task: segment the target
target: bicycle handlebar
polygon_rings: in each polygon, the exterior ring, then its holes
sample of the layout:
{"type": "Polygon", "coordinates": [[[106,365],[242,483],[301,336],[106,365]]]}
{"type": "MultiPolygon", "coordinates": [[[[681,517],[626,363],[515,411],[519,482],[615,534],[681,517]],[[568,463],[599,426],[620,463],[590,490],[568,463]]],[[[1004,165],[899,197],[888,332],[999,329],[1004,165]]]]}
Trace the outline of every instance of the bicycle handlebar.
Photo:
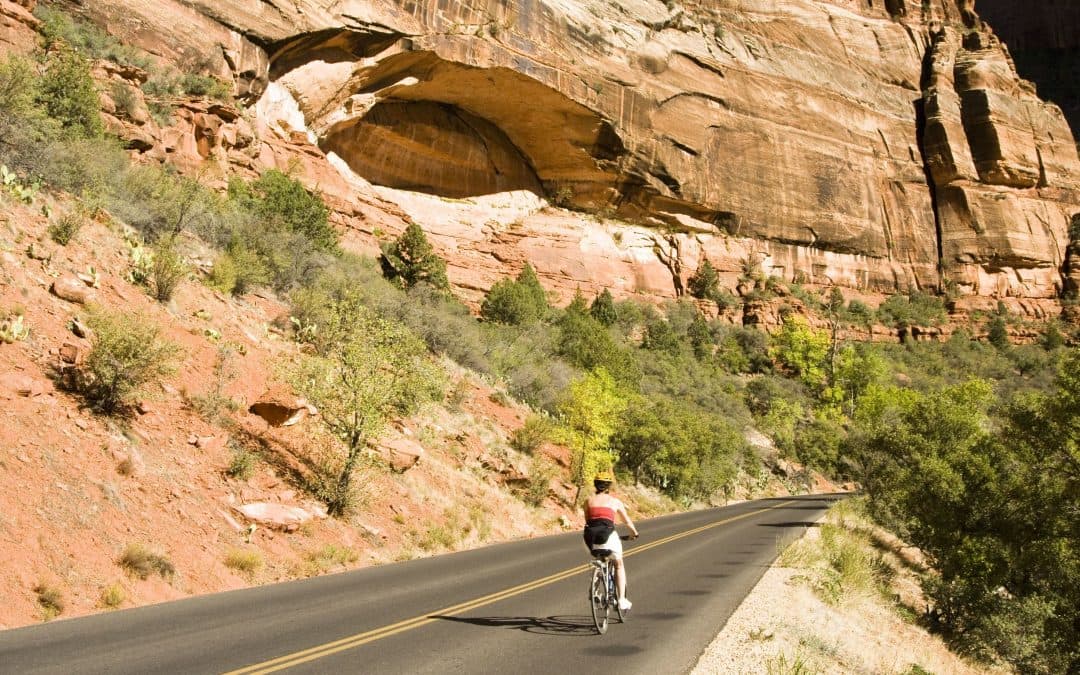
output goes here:
{"type": "Polygon", "coordinates": [[[637,539],[639,535],[634,534],[636,535],[620,535],[620,539],[623,541],[628,541],[632,540],[637,539]]]}

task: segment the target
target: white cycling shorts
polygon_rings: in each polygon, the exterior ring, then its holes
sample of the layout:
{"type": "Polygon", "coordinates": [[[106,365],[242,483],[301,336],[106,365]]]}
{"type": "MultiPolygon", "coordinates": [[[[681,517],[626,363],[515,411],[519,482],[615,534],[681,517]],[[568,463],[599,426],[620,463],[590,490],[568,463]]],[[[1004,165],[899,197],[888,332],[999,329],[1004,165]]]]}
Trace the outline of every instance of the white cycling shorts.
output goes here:
{"type": "Polygon", "coordinates": [[[602,550],[604,549],[612,551],[614,558],[621,560],[623,555],[622,541],[617,529],[613,529],[611,533],[605,542],[593,544],[592,550],[602,550]]]}

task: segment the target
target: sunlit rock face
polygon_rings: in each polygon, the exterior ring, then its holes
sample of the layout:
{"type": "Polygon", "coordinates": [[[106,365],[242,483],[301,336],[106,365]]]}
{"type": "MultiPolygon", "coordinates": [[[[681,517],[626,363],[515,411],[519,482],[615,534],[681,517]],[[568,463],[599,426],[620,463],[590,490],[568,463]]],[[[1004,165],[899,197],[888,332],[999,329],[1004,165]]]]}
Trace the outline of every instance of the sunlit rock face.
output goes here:
{"type": "MultiPolygon", "coordinates": [[[[1044,103],[1016,73],[1006,49],[980,21],[972,0],[720,0],[667,3],[656,0],[514,0],[474,4],[413,0],[235,0],[138,3],[131,0],[83,0],[80,7],[141,44],[171,54],[204,53],[236,80],[239,93],[255,101],[270,82],[291,97],[317,143],[370,183],[457,198],[521,189],[577,209],[622,218],[658,232],[654,256],[669,275],[672,296],[705,256],[727,269],[739,269],[738,256],[758,256],[783,278],[881,292],[952,287],[973,295],[1051,298],[1060,292],[1069,218],[1080,209],[1080,163],[1071,131],[1058,108],[1044,103]]],[[[603,248],[560,242],[568,267],[605,270],[603,248]]],[[[543,245],[542,227],[529,232],[543,245]]]]}

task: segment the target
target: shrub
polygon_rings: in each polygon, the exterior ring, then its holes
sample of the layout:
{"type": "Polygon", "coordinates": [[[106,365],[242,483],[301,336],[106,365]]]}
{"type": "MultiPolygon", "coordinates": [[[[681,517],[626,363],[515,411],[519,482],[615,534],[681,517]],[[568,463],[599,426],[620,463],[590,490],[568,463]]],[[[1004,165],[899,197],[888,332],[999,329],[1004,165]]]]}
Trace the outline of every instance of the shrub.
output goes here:
{"type": "Polygon", "coordinates": [[[45,619],[48,620],[59,615],[64,611],[65,605],[62,592],[57,588],[46,583],[39,583],[33,589],[37,597],[38,604],[41,606],[45,619]]]}
{"type": "Polygon", "coordinates": [[[173,240],[168,239],[155,248],[151,273],[151,282],[153,295],[156,300],[163,303],[169,302],[182,281],[186,278],[188,271],[187,266],[177,250],[173,240]]]}
{"type": "Polygon", "coordinates": [[[231,87],[225,82],[213,76],[191,73],[184,73],[179,79],[179,87],[185,94],[195,96],[204,96],[221,101],[231,101],[231,87]]]}
{"type": "Polygon", "coordinates": [[[176,572],[174,565],[165,557],[148,549],[140,544],[132,544],[126,547],[118,560],[118,564],[133,576],[143,580],[147,580],[152,573],[156,573],[164,579],[170,579],[175,576],[176,572]]]}
{"type": "Polygon", "coordinates": [[[229,183],[229,197],[255,216],[265,230],[283,229],[303,236],[319,250],[326,252],[337,252],[337,233],[328,220],[329,211],[321,197],[308,191],[299,181],[280,171],[272,169],[253,182],[246,183],[236,178],[229,183]]]}
{"type": "Polygon", "coordinates": [[[548,418],[537,415],[533,415],[527,419],[524,425],[516,430],[511,434],[510,443],[511,447],[520,452],[531,454],[537,450],[546,442],[551,439],[554,433],[554,425],[548,418]]]}
{"type": "Polygon", "coordinates": [[[210,287],[223,293],[233,294],[238,284],[238,273],[236,264],[232,256],[226,252],[222,252],[217,255],[207,279],[207,283],[210,287]]]}
{"type": "Polygon", "coordinates": [[[537,507],[541,506],[550,493],[550,482],[557,474],[557,468],[547,457],[539,456],[533,459],[527,485],[524,490],[523,499],[527,504],[537,507]]]}
{"type": "Polygon", "coordinates": [[[126,411],[135,403],[147,385],[173,372],[173,364],[178,355],[178,346],[163,340],[155,323],[148,317],[120,312],[112,313],[97,309],[90,313],[88,323],[93,333],[92,344],[78,377],[78,389],[95,409],[108,414],[126,411]]]}
{"type": "Polygon", "coordinates": [[[25,325],[25,317],[22,309],[18,309],[12,312],[0,311],[0,343],[4,343],[9,344],[27,339],[30,333],[30,328],[25,325]]]}
{"type": "Polygon", "coordinates": [[[443,384],[440,372],[427,359],[424,344],[402,325],[381,319],[365,308],[359,307],[349,318],[354,328],[351,337],[329,358],[318,356],[305,357],[288,372],[293,385],[320,410],[319,422],[344,445],[344,453],[327,463],[327,470],[316,477],[317,485],[332,515],[344,515],[351,504],[353,471],[367,450],[367,442],[379,436],[392,416],[410,414],[424,401],[443,398],[443,384]],[[394,373],[393,377],[372,377],[372,373],[394,373]]]}
{"type": "Polygon", "coordinates": [[[117,583],[113,583],[102,590],[100,601],[102,607],[113,609],[120,607],[126,600],[126,594],[123,588],[117,583]]]}
{"type": "Polygon", "coordinates": [[[992,318],[988,325],[987,332],[987,338],[989,343],[999,350],[1007,350],[1011,345],[1008,334],[1007,326],[1004,317],[999,315],[992,318]]]}
{"type": "Polygon", "coordinates": [[[72,48],[59,42],[46,57],[45,70],[38,85],[37,102],[51,118],[57,120],[64,134],[73,138],[89,138],[100,137],[103,132],[98,96],[90,72],[89,62],[72,48]]]}
{"type": "Polygon", "coordinates": [[[224,563],[228,568],[236,570],[251,580],[264,564],[262,555],[258,551],[238,549],[232,549],[227,554],[224,563]]]}
{"type": "Polygon", "coordinates": [[[49,46],[61,43],[67,43],[89,57],[108,60],[123,65],[133,66],[146,70],[152,66],[152,60],[149,56],[137,49],[123,44],[93,24],[78,20],[63,12],[43,3],[38,3],[34,9],[34,15],[42,21],[37,29],[49,46]]]}
{"type": "Polygon", "coordinates": [[[248,480],[254,473],[255,468],[257,464],[258,456],[243,447],[234,447],[233,456],[231,461],[225,472],[229,477],[244,481],[248,480]]]}
{"type": "Polygon", "coordinates": [[[138,110],[139,102],[134,89],[128,85],[121,82],[111,82],[109,93],[115,105],[118,116],[131,119],[138,110]]]}
{"type": "Polygon", "coordinates": [[[61,246],[65,246],[72,241],[85,222],[85,217],[76,211],[69,211],[48,226],[47,233],[52,240],[61,246]]]}

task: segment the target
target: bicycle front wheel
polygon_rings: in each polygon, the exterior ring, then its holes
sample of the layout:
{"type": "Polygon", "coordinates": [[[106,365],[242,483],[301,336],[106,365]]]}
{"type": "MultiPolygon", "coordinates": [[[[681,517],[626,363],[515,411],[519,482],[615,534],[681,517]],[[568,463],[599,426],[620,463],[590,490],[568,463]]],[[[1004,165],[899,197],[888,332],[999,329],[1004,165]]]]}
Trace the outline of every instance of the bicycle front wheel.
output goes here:
{"type": "Polygon", "coordinates": [[[608,614],[610,605],[605,577],[602,570],[598,568],[593,570],[592,578],[589,591],[589,599],[594,625],[599,634],[604,634],[608,626],[608,614]]]}

